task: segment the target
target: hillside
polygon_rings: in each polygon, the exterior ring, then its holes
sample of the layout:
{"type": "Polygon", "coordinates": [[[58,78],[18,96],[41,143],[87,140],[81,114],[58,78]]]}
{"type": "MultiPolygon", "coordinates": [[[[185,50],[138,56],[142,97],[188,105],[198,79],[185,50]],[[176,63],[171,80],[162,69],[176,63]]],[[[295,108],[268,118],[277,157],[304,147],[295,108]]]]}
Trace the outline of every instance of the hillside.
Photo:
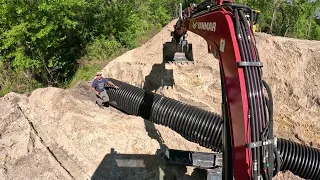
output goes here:
{"type": "MultiPolygon", "coordinates": [[[[178,134],[168,128],[150,123],[141,118],[124,114],[112,108],[99,109],[93,101],[94,96],[89,89],[90,82],[85,82],[72,89],[44,88],[34,90],[30,96],[11,93],[0,99],[0,179],[85,179],[103,177],[107,179],[174,179],[201,179],[200,174],[190,169],[166,164],[163,157],[163,151],[165,147],[187,150],[204,151],[211,151],[193,143],[187,141],[178,134]]],[[[320,114],[320,70],[320,41],[306,41],[272,36],[258,33],[256,37],[261,60],[264,64],[263,72],[265,80],[270,84],[274,98],[275,120],[275,132],[277,136],[320,148],[320,114]]],[[[162,65],[162,44],[170,39],[170,31],[174,22],[171,22],[149,41],[142,46],[126,53],[112,61],[102,70],[105,76],[114,78],[199,107],[215,112],[220,113],[221,96],[218,64],[216,59],[206,52],[207,48],[204,40],[189,32],[189,41],[193,43],[195,59],[197,63],[193,66],[180,67],[172,72],[166,72],[162,65]],[[165,74],[164,83],[166,87],[161,89],[161,76],[165,74]],[[174,87],[171,79],[174,78],[174,87]]],[[[276,179],[300,179],[287,173],[279,175],[276,179]]]]}

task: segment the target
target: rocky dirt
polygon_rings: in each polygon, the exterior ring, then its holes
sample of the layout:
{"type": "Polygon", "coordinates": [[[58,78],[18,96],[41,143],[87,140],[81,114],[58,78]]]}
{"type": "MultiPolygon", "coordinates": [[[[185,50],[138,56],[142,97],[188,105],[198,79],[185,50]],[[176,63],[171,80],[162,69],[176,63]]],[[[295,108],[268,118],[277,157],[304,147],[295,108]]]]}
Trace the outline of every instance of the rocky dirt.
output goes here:
{"type": "MultiPolygon", "coordinates": [[[[30,96],[13,93],[8,94],[0,100],[0,180],[17,179],[123,179],[152,179],[156,180],[169,179],[203,179],[202,174],[189,168],[167,164],[164,159],[164,147],[179,149],[209,152],[209,150],[191,142],[187,141],[178,134],[168,128],[150,123],[139,117],[127,115],[111,107],[102,109],[98,108],[93,101],[94,97],[89,88],[90,82],[86,82],[72,89],[44,88],[35,90],[30,96]]],[[[274,98],[275,120],[275,132],[277,136],[320,148],[320,90],[319,86],[320,72],[320,41],[305,41],[278,37],[257,33],[256,37],[261,60],[264,64],[264,78],[271,87],[274,98]]],[[[173,21],[143,46],[128,52],[112,61],[102,70],[105,76],[114,78],[199,107],[215,112],[220,113],[221,94],[218,61],[211,55],[207,53],[207,47],[205,41],[200,37],[189,32],[188,40],[193,43],[194,49],[195,65],[188,65],[180,67],[172,71],[165,70],[162,61],[162,44],[170,40],[170,32],[173,21]]],[[[280,174],[273,179],[301,179],[289,173],[280,174]]]]}

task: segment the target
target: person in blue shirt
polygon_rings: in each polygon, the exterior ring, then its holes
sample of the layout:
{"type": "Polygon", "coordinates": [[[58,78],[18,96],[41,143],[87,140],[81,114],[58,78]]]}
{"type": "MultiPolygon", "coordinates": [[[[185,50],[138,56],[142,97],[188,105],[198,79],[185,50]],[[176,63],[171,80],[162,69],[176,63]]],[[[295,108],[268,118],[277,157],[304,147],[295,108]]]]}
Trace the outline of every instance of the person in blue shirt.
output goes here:
{"type": "Polygon", "coordinates": [[[91,89],[95,92],[96,96],[96,103],[100,106],[108,106],[109,104],[109,97],[105,89],[105,85],[108,84],[109,84],[118,89],[119,87],[117,86],[112,82],[106,78],[103,78],[101,72],[97,72],[96,75],[97,76],[92,83],[91,89]]]}

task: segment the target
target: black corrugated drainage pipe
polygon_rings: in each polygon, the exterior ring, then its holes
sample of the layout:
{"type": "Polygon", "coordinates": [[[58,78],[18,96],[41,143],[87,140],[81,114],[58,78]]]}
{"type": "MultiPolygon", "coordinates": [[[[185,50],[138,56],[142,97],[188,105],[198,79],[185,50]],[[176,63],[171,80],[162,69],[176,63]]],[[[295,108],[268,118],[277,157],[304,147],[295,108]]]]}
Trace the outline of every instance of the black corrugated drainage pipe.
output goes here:
{"type": "MultiPolygon", "coordinates": [[[[176,100],[164,97],[120,81],[110,78],[110,80],[120,87],[119,89],[107,88],[110,99],[110,105],[111,105],[129,114],[141,117],[154,123],[168,127],[175,131],[188,140],[199,144],[205,147],[210,148],[214,151],[218,152],[222,152],[222,134],[223,122],[221,117],[217,114],[189,105],[183,103],[176,100]]],[[[278,138],[277,147],[282,160],[281,171],[288,170],[297,175],[305,179],[320,180],[320,150],[283,139],[278,138]]]]}
{"type": "Polygon", "coordinates": [[[198,143],[202,146],[212,149],[217,152],[221,152],[222,148],[222,118],[216,114],[180,102],[172,99],[167,98],[128,84],[113,79],[109,79],[120,87],[120,89],[116,90],[112,88],[107,88],[110,99],[110,105],[114,106],[127,113],[132,115],[139,116],[154,123],[166,126],[177,132],[186,139],[193,142],[198,143]]]}

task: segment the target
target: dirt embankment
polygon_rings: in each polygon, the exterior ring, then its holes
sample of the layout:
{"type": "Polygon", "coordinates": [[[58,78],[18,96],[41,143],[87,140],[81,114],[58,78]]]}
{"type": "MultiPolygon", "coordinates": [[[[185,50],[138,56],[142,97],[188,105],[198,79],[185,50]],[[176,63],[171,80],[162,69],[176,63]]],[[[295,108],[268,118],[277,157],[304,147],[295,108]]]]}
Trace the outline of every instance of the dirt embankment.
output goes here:
{"type": "MultiPolygon", "coordinates": [[[[94,97],[89,88],[89,84],[84,83],[73,89],[44,88],[35,90],[29,97],[22,95],[11,93],[0,99],[0,179],[87,179],[101,177],[108,179],[153,179],[157,180],[166,178],[187,179],[201,179],[201,173],[193,172],[188,168],[168,165],[163,159],[164,147],[187,150],[204,151],[211,151],[186,140],[176,133],[167,128],[147,122],[140,118],[124,114],[112,108],[104,109],[99,109],[93,101],[94,97]]],[[[277,136],[314,146],[320,147],[320,83],[320,42],[276,37],[264,34],[256,34],[261,59],[264,64],[264,78],[270,85],[274,98],[275,128],[277,136]]],[[[173,22],[141,47],[131,51],[116,59],[103,69],[104,75],[145,88],[175,99],[219,113],[221,100],[220,83],[218,61],[211,55],[207,53],[206,42],[200,37],[190,33],[188,39],[193,45],[196,65],[181,67],[172,71],[166,71],[162,63],[162,44],[170,40],[170,32],[173,22]],[[162,89],[161,79],[166,87],[162,89]]],[[[279,175],[278,179],[299,179],[287,173],[279,175]]]]}

